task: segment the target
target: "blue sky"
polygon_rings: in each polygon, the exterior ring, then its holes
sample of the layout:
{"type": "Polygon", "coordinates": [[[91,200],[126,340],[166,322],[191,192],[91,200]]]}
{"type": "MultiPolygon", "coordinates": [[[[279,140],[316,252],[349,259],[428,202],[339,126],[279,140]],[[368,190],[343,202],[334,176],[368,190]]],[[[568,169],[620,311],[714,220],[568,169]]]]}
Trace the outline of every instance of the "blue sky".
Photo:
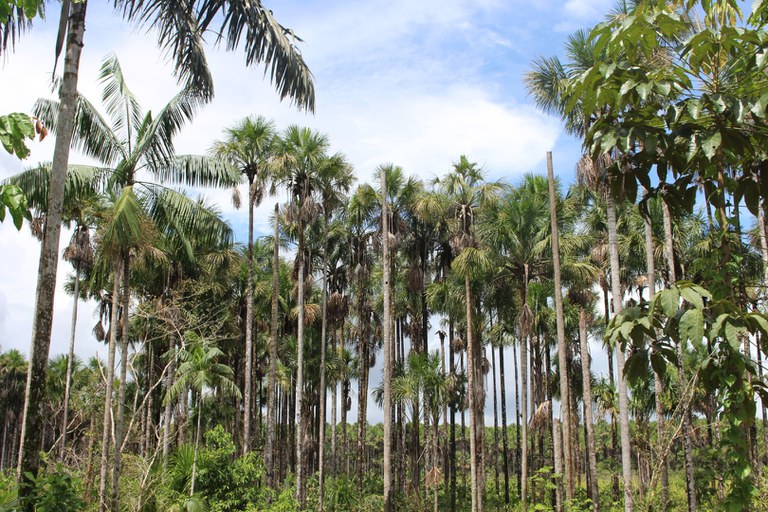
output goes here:
{"type": "MultiPolygon", "coordinates": [[[[556,173],[568,183],[579,155],[579,142],[563,134],[558,120],[537,112],[525,94],[522,77],[536,56],[560,54],[566,36],[575,30],[595,25],[611,7],[611,0],[526,1],[522,0],[422,0],[310,1],[265,2],[282,24],[291,28],[305,41],[299,46],[315,78],[317,99],[315,116],[307,115],[278,100],[261,69],[244,67],[242,53],[211,49],[209,59],[215,81],[216,97],[177,138],[178,153],[204,153],[225,127],[247,115],[261,114],[273,119],[280,128],[295,122],[329,134],[333,150],[346,153],[362,181],[368,181],[376,166],[389,161],[403,167],[406,172],[427,178],[444,173],[462,153],[485,167],[489,177],[515,183],[524,172],[545,172],[545,151],[553,150],[556,173]]],[[[113,15],[106,2],[91,2],[88,10],[79,89],[96,104],[101,93],[96,76],[104,55],[117,53],[130,86],[145,108],[158,110],[178,89],[151,33],[131,27],[113,15]]],[[[28,349],[39,247],[26,227],[19,233],[6,221],[0,231],[0,349],[28,349]]],[[[30,111],[36,97],[50,96],[48,81],[52,67],[57,11],[51,4],[47,21],[36,25],[0,63],[0,112],[30,111]]],[[[51,354],[65,352],[72,300],[58,287],[51,354]]],[[[0,180],[36,162],[50,160],[53,146],[51,138],[32,145],[32,157],[22,163],[0,154],[0,180]]],[[[91,336],[92,306],[83,306],[78,331],[78,353],[85,358],[105,351],[91,336]]],[[[217,202],[235,228],[238,240],[243,240],[246,214],[231,207],[229,191],[205,192],[217,202]]],[[[277,199],[266,199],[257,216],[257,228],[266,231],[269,213],[277,199]]],[[[59,281],[70,268],[65,262],[60,266],[59,281]]],[[[71,163],[81,163],[86,160],[74,152],[71,163]]],[[[68,239],[68,233],[62,234],[62,246],[68,239]]]]}

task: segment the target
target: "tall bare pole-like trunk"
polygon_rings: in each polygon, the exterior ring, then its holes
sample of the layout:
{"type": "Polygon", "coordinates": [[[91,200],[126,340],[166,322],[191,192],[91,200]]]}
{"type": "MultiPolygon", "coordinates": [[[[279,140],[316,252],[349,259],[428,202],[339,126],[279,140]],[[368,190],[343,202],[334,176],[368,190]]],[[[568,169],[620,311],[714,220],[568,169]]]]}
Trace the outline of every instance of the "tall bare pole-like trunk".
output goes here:
{"type": "Polygon", "coordinates": [[[394,495],[392,481],[392,395],[391,391],[392,367],[391,347],[392,343],[391,334],[391,299],[389,233],[389,215],[387,201],[387,193],[386,170],[382,166],[381,173],[382,237],[382,260],[383,275],[382,279],[383,299],[383,310],[382,327],[384,363],[383,388],[384,431],[383,448],[383,474],[384,508],[385,512],[390,512],[394,510],[393,499],[394,495]]]}
{"type": "Polygon", "coordinates": [[[19,496],[24,512],[33,512],[34,506],[32,501],[33,483],[29,476],[35,478],[38,474],[43,426],[43,409],[45,402],[47,366],[50,347],[60,239],[65,183],[77,101],[77,86],[80,60],[85,29],[86,2],[71,4],[68,20],[68,34],[63,77],[60,89],[60,108],[57,124],[58,128],[54,149],[46,220],[39,264],[36,294],[24,405],[22,416],[17,479],[19,483],[19,496]]]}
{"type": "MultiPolygon", "coordinates": [[[[268,374],[268,397],[265,456],[266,468],[275,468],[277,412],[277,394],[276,390],[277,380],[277,357],[278,312],[279,278],[279,204],[275,203],[274,212],[273,268],[273,282],[271,312],[271,332],[269,350],[269,356],[270,360],[268,374]]],[[[269,484],[275,486],[278,480],[276,472],[269,471],[269,484]]]]}
{"type": "Polygon", "coordinates": [[[563,440],[565,491],[566,500],[572,500],[574,495],[573,458],[572,454],[571,431],[569,390],[568,379],[563,378],[566,374],[568,366],[567,350],[565,336],[560,260],[559,235],[557,221],[557,202],[552,160],[552,153],[547,151],[547,162],[551,226],[552,234],[552,251],[554,278],[554,288],[556,319],[556,326],[559,364],[561,375],[560,381],[561,413],[563,432],[563,440]]]}
{"type": "Polygon", "coordinates": [[[520,363],[521,397],[521,419],[520,423],[521,453],[520,465],[521,469],[519,481],[520,485],[521,512],[527,512],[528,467],[528,431],[527,427],[528,419],[528,374],[527,370],[528,366],[528,336],[526,335],[520,339],[520,363]]]}
{"type": "MultiPolygon", "coordinates": [[[[562,436],[561,421],[553,417],[552,424],[553,456],[554,461],[553,462],[554,471],[556,475],[563,475],[562,448],[562,436]]],[[[561,512],[563,509],[563,489],[562,485],[555,485],[555,495],[556,511],[561,512]]]]}
{"type": "MultiPolygon", "coordinates": [[[[299,231],[298,236],[299,243],[297,257],[299,261],[297,277],[298,281],[298,296],[297,300],[298,310],[297,345],[297,367],[295,416],[296,420],[296,495],[300,509],[303,509],[305,493],[304,468],[304,439],[305,435],[304,414],[304,374],[303,370],[304,360],[304,324],[305,320],[304,279],[305,262],[304,257],[304,244],[303,221],[299,219],[298,227],[299,231]]],[[[298,207],[299,215],[303,215],[300,207],[298,207]]]]}
{"type": "MultiPolygon", "coordinates": [[[[625,512],[630,512],[634,511],[632,487],[631,448],[630,444],[629,417],[627,390],[627,382],[624,374],[625,356],[624,351],[621,346],[617,346],[615,351],[617,364],[619,401],[619,415],[621,446],[622,472],[624,482],[625,512]]],[[[611,275],[611,290],[615,316],[622,311],[622,298],[619,261],[617,231],[616,208],[614,199],[609,191],[606,195],[606,209],[611,275]]]]}
{"type": "Polygon", "coordinates": [[[503,457],[504,489],[504,495],[505,503],[509,504],[510,497],[509,488],[509,474],[508,449],[507,426],[506,399],[505,395],[506,391],[505,384],[506,379],[504,361],[504,351],[503,342],[499,344],[498,351],[500,382],[502,434],[503,457]]]}
{"type": "MultiPolygon", "coordinates": [[[[693,466],[692,432],[690,402],[681,396],[682,410],[682,421],[687,501],[688,512],[694,512],[696,508],[696,495],[693,466]]],[[[664,252],[669,270],[669,286],[676,282],[673,235],[670,211],[666,202],[662,200],[663,218],[665,238],[664,243],[664,252]]],[[[684,389],[686,381],[684,367],[684,351],[683,344],[679,343],[676,347],[677,353],[677,367],[681,388],[684,389]]]]}
{"type": "Polygon", "coordinates": [[[254,352],[253,345],[254,335],[253,331],[254,287],[253,235],[255,191],[253,174],[249,172],[248,179],[249,190],[248,195],[248,232],[247,263],[248,267],[247,278],[246,301],[245,336],[245,367],[243,401],[243,418],[242,449],[243,455],[249,453],[251,445],[252,390],[253,386],[253,356],[254,352]]]}
{"type": "MultiPolygon", "coordinates": [[[[655,292],[656,274],[655,270],[654,247],[652,226],[650,216],[644,219],[646,254],[647,278],[647,285],[649,296],[649,301],[654,299],[655,292]]],[[[659,374],[653,369],[654,379],[655,403],[657,422],[657,435],[659,444],[663,437],[665,423],[661,398],[663,393],[663,383],[659,374]]],[[[667,457],[664,450],[660,450],[661,456],[659,463],[661,466],[661,511],[664,512],[668,509],[669,503],[669,477],[667,461],[667,457]]],[[[647,194],[647,190],[643,190],[647,194]]]]}
{"type": "Polygon", "coordinates": [[[104,512],[107,508],[107,479],[109,463],[109,454],[112,412],[112,397],[117,337],[119,302],[118,304],[120,277],[120,269],[116,266],[113,282],[112,301],[110,318],[109,345],[105,388],[104,413],[102,431],[102,446],[99,487],[99,512],[104,512]]]}
{"type": "Polygon", "coordinates": [[[322,287],[321,351],[319,395],[320,402],[319,407],[319,414],[320,422],[318,438],[318,468],[319,472],[318,477],[318,508],[319,512],[323,512],[325,464],[325,445],[326,409],[327,394],[326,385],[326,355],[327,333],[327,278],[328,274],[327,263],[328,241],[328,231],[329,213],[324,210],[323,257],[322,270],[323,274],[322,287]]]}
{"type": "MultiPolygon", "coordinates": [[[[77,319],[80,288],[81,260],[79,257],[76,263],[74,289],[73,293],[74,299],[73,303],[71,325],[66,374],[65,381],[65,388],[62,419],[61,434],[61,438],[59,450],[59,459],[63,461],[65,456],[68,425],[68,410],[71,391],[71,386],[74,358],[74,347],[75,343],[77,319]]],[[[80,229],[79,225],[76,229],[80,229]]]]}
{"type": "Polygon", "coordinates": [[[472,512],[482,512],[483,490],[479,489],[480,481],[480,470],[478,466],[476,430],[484,427],[476,424],[477,419],[475,412],[477,405],[476,386],[475,382],[477,378],[476,371],[477,365],[474,359],[475,353],[475,342],[472,324],[472,298],[470,274],[465,272],[465,289],[467,336],[467,372],[470,418],[470,452],[471,508],[472,512]]]}
{"type": "Polygon", "coordinates": [[[115,438],[114,461],[112,477],[111,502],[111,508],[113,512],[119,512],[119,479],[122,467],[122,449],[124,433],[125,395],[128,361],[129,327],[130,289],[129,277],[130,255],[124,254],[122,276],[123,280],[122,301],[122,315],[121,319],[122,333],[120,376],[117,395],[117,415],[115,423],[115,438]]]}
{"type": "MultiPolygon", "coordinates": [[[[162,440],[163,466],[166,467],[170,453],[172,429],[171,424],[173,408],[173,401],[168,399],[164,399],[163,432],[162,440]]],[[[167,373],[165,377],[166,382],[165,385],[166,394],[171,388],[174,381],[176,358],[176,338],[172,333],[169,337],[169,347],[168,354],[170,358],[168,365],[167,373]]]]}
{"type": "Polygon", "coordinates": [[[583,388],[584,418],[586,429],[586,449],[587,453],[588,481],[594,512],[598,512],[599,508],[599,496],[594,429],[592,406],[591,375],[590,369],[591,365],[588,347],[587,322],[587,312],[583,305],[580,309],[579,323],[580,353],[582,370],[583,388]]]}

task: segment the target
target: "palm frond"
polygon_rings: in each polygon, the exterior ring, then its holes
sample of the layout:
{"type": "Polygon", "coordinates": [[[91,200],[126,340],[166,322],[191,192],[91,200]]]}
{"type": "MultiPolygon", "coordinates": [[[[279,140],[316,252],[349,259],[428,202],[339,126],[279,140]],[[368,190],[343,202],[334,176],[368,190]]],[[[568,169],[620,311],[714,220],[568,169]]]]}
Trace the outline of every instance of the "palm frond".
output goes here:
{"type": "Polygon", "coordinates": [[[158,181],[162,183],[173,183],[193,187],[230,187],[238,185],[241,179],[239,171],[235,167],[221,159],[205,156],[193,155],[178,156],[151,169],[158,181]]]}
{"type": "Polygon", "coordinates": [[[99,81],[103,84],[102,100],[108,114],[113,119],[113,132],[123,131],[123,139],[130,142],[134,138],[132,132],[138,128],[144,115],[137,99],[128,87],[126,80],[116,54],[110,54],[104,60],[99,73],[99,81]]]}

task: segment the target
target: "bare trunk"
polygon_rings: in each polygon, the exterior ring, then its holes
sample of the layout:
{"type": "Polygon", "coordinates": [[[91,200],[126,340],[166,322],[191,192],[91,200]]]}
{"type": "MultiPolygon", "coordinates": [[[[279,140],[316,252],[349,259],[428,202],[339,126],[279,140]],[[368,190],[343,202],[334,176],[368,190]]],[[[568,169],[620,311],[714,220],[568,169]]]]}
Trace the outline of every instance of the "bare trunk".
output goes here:
{"type": "MultiPolygon", "coordinates": [[[[683,406],[682,414],[683,432],[683,438],[688,512],[693,512],[696,508],[696,494],[693,467],[692,436],[690,402],[681,396],[681,402],[683,406]]],[[[669,269],[669,285],[676,283],[676,276],[673,237],[671,218],[668,205],[662,200],[664,230],[665,236],[664,251],[669,269]]],[[[679,343],[676,347],[677,351],[678,375],[682,390],[686,382],[683,357],[684,353],[683,344],[679,343]]]]}
{"type": "Polygon", "coordinates": [[[505,380],[506,380],[504,363],[503,344],[499,344],[498,350],[500,381],[501,409],[502,435],[502,444],[503,448],[502,457],[504,462],[503,466],[504,482],[504,495],[505,503],[509,504],[510,499],[509,486],[509,473],[508,450],[507,425],[505,380]]]}
{"type": "MultiPolygon", "coordinates": [[[[74,357],[74,350],[77,319],[77,313],[79,301],[81,260],[78,259],[76,264],[74,290],[73,294],[74,298],[73,304],[71,326],[69,345],[65,383],[65,387],[61,431],[61,437],[59,455],[60,460],[64,460],[66,448],[66,442],[68,426],[68,410],[71,391],[71,386],[74,357]]],[[[76,229],[80,229],[79,225],[76,229]]]]}
{"type": "Polygon", "coordinates": [[[298,271],[298,299],[297,362],[296,405],[295,409],[296,427],[296,496],[300,509],[304,507],[304,496],[305,484],[303,472],[304,454],[304,416],[303,412],[304,398],[304,322],[305,314],[304,309],[305,305],[304,296],[304,272],[305,264],[304,260],[303,225],[299,221],[299,243],[297,256],[299,260],[298,271]]]}
{"type": "Polygon", "coordinates": [[[197,401],[197,416],[198,414],[195,438],[195,442],[191,475],[190,488],[189,494],[191,497],[194,493],[196,477],[196,470],[200,440],[201,432],[201,424],[202,412],[201,408],[202,404],[202,392],[197,401]]]}
{"type": "MultiPolygon", "coordinates": [[[[559,419],[553,419],[552,424],[553,448],[554,470],[555,475],[562,475],[563,471],[562,452],[562,438],[561,423],[559,419]]],[[[558,512],[562,512],[563,508],[563,489],[562,485],[555,485],[555,497],[556,509],[558,512]]]]}
{"type": "MultiPolygon", "coordinates": [[[[632,512],[634,508],[633,503],[630,435],[629,428],[629,417],[626,379],[624,373],[625,355],[621,346],[616,346],[616,352],[618,379],[619,418],[621,443],[622,473],[624,482],[625,512],[632,512]]],[[[607,226],[608,231],[611,275],[611,287],[614,311],[614,316],[622,311],[622,300],[617,233],[616,210],[613,198],[609,192],[606,196],[607,226]]]]}
{"type": "Polygon", "coordinates": [[[122,467],[122,449],[124,433],[125,394],[128,360],[129,330],[130,287],[129,278],[129,264],[130,256],[126,254],[123,261],[123,284],[122,307],[122,333],[120,377],[118,386],[117,401],[117,415],[115,427],[115,437],[114,464],[112,478],[111,509],[115,512],[119,511],[119,480],[122,467]]]}
{"type": "Polygon", "coordinates": [[[527,435],[528,409],[528,350],[527,345],[529,337],[525,336],[520,341],[520,360],[521,386],[521,410],[520,433],[522,447],[521,452],[520,466],[521,468],[520,479],[521,491],[520,495],[521,505],[521,512],[527,512],[528,458],[528,439],[527,435]]]}
{"type": "Polygon", "coordinates": [[[554,276],[554,288],[556,319],[556,326],[558,349],[558,357],[561,375],[560,379],[561,413],[563,432],[564,471],[565,483],[565,496],[568,501],[572,500],[574,496],[573,456],[571,439],[570,402],[569,398],[570,394],[568,379],[563,377],[567,376],[568,362],[565,334],[561,277],[560,272],[560,254],[557,218],[557,203],[551,152],[547,152],[547,161],[552,239],[552,252],[554,276]]]}
{"type": "Polygon", "coordinates": [[[392,370],[391,351],[392,347],[391,330],[391,296],[389,238],[389,214],[387,206],[386,170],[382,166],[381,175],[383,260],[382,264],[383,272],[382,282],[383,294],[383,309],[382,328],[384,361],[383,368],[383,411],[384,415],[383,466],[384,510],[390,512],[394,509],[393,499],[394,495],[392,484],[392,394],[391,390],[392,370]]]}
{"type": "Polygon", "coordinates": [[[599,510],[599,497],[595,443],[594,429],[592,407],[591,374],[590,370],[591,366],[588,348],[587,323],[587,313],[583,306],[580,309],[579,325],[580,353],[582,370],[584,413],[584,419],[586,430],[586,438],[585,442],[587,454],[588,481],[591,498],[593,501],[593,510],[596,512],[599,510]]]}
{"type": "Polygon", "coordinates": [[[33,478],[37,476],[39,467],[43,425],[43,409],[45,402],[47,365],[50,346],[60,238],[65,183],[77,101],[77,87],[79,67],[85,29],[86,2],[71,4],[68,22],[68,35],[63,77],[60,89],[60,109],[57,123],[58,127],[54,150],[46,220],[39,264],[35,303],[24,404],[22,415],[17,479],[19,483],[19,496],[24,512],[33,512],[33,478]]]}
{"type": "MultiPolygon", "coordinates": [[[[163,433],[163,444],[162,448],[163,456],[163,465],[166,466],[170,452],[172,430],[171,425],[173,405],[173,401],[166,398],[164,407],[163,424],[164,422],[163,433]]],[[[176,344],[175,337],[172,333],[169,337],[169,349],[168,353],[170,358],[168,365],[168,372],[166,376],[166,383],[165,387],[166,393],[170,390],[173,384],[175,370],[176,354],[176,344]]]]}
{"type": "Polygon", "coordinates": [[[112,394],[114,379],[114,371],[118,323],[120,270],[116,267],[113,278],[112,307],[110,318],[110,335],[105,388],[104,413],[102,435],[102,448],[100,470],[99,493],[99,511],[104,512],[107,508],[107,480],[109,461],[109,454],[112,412],[112,394]]]}
{"type": "Polygon", "coordinates": [[[253,175],[249,174],[248,178],[249,186],[248,209],[248,232],[247,263],[248,267],[247,276],[246,303],[245,334],[245,359],[243,405],[243,420],[242,449],[243,455],[249,453],[251,446],[251,431],[253,372],[253,358],[254,350],[253,345],[254,335],[253,331],[254,285],[253,232],[255,189],[254,191],[253,175]]]}
{"type": "MultiPolygon", "coordinates": [[[[269,349],[268,398],[266,436],[266,444],[264,453],[266,468],[274,468],[276,444],[275,442],[276,436],[277,414],[276,415],[277,399],[276,387],[277,383],[277,359],[278,309],[279,281],[279,204],[275,204],[274,213],[273,272],[271,315],[271,333],[269,349]]],[[[274,473],[269,471],[269,484],[275,487],[277,480],[274,473]]]]}
{"type": "Polygon", "coordinates": [[[482,502],[484,489],[480,489],[480,469],[478,465],[478,452],[476,432],[478,428],[483,428],[483,425],[477,425],[476,411],[478,398],[476,394],[477,364],[475,360],[475,343],[472,325],[472,300],[470,276],[466,272],[465,280],[466,319],[467,327],[467,367],[468,389],[470,416],[470,467],[471,489],[471,512],[482,512],[482,502]]]}

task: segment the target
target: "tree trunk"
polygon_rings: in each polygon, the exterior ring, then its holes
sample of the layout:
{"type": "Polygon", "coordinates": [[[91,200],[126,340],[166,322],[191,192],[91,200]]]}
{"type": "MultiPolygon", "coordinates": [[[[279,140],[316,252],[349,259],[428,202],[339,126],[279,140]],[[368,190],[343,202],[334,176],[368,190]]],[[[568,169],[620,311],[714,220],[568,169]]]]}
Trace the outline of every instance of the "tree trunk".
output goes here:
{"type": "MultiPolygon", "coordinates": [[[[477,391],[476,386],[477,377],[476,372],[478,364],[475,360],[475,343],[472,322],[472,304],[471,283],[469,273],[465,273],[465,287],[467,338],[467,367],[468,388],[470,416],[470,467],[471,489],[471,512],[482,512],[483,508],[482,502],[484,489],[480,489],[481,479],[480,474],[481,470],[478,466],[477,430],[482,429],[484,425],[477,425],[477,418],[475,412],[478,407],[477,402],[480,397],[476,395],[477,391]]],[[[478,449],[482,451],[482,446],[478,449]]]]}
{"type": "MultiPolygon", "coordinates": [[[[692,437],[690,401],[681,396],[682,410],[683,438],[686,484],[687,502],[688,512],[693,512],[696,508],[696,494],[693,468],[692,437]]],[[[663,218],[665,238],[664,245],[664,252],[669,270],[669,286],[673,285],[676,281],[676,276],[673,237],[671,219],[669,208],[665,201],[662,201],[663,218]]],[[[680,382],[681,390],[685,389],[684,352],[683,343],[678,343],[676,347],[677,351],[678,375],[680,382]]]]}
{"type": "Polygon", "coordinates": [[[382,234],[382,263],[383,275],[382,279],[383,297],[383,310],[382,327],[384,362],[383,367],[383,411],[384,415],[383,464],[383,474],[384,508],[385,512],[391,512],[394,508],[393,500],[394,496],[392,482],[392,394],[391,389],[392,371],[391,350],[392,346],[391,333],[391,297],[389,239],[389,213],[387,207],[387,187],[385,166],[381,168],[382,234]]]}
{"type": "MultiPolygon", "coordinates": [[[[71,325],[65,384],[65,388],[62,418],[60,449],[59,450],[59,459],[63,461],[65,456],[68,425],[68,410],[71,391],[71,386],[74,358],[74,350],[77,320],[77,314],[79,301],[81,261],[78,257],[75,270],[74,296],[71,325]]],[[[79,225],[76,229],[80,229],[79,225]]]]}
{"type": "Polygon", "coordinates": [[[191,475],[189,496],[192,496],[194,493],[196,477],[196,467],[197,463],[201,432],[201,424],[202,412],[201,408],[202,404],[202,392],[200,392],[197,403],[197,416],[198,414],[195,438],[195,442],[191,475]]]}
{"type": "Polygon", "coordinates": [[[582,371],[583,386],[584,420],[586,428],[586,437],[585,441],[587,456],[588,480],[590,494],[593,501],[593,510],[596,512],[599,510],[599,494],[598,483],[593,416],[592,412],[591,367],[590,357],[588,347],[587,324],[587,313],[583,305],[580,309],[579,324],[580,352],[582,371]]]}
{"type": "Polygon", "coordinates": [[[116,352],[118,317],[119,304],[118,304],[120,276],[120,269],[116,267],[113,278],[113,285],[109,332],[110,332],[106,380],[105,387],[104,413],[102,435],[102,448],[100,470],[99,497],[99,512],[104,512],[107,508],[107,480],[109,457],[109,453],[112,412],[112,392],[114,380],[115,352],[116,352]]]}
{"type": "Polygon", "coordinates": [[[45,402],[47,366],[50,347],[55,292],[65,183],[77,101],[77,87],[79,66],[85,28],[86,2],[71,4],[67,31],[68,35],[63,77],[60,89],[60,109],[57,124],[58,128],[55,142],[46,220],[39,264],[35,303],[24,404],[22,416],[17,479],[19,483],[19,498],[24,512],[33,512],[34,504],[32,499],[34,490],[33,478],[37,476],[42,443],[43,409],[45,402]]]}
{"type": "Polygon", "coordinates": [[[495,482],[495,490],[496,496],[498,499],[500,493],[499,478],[498,455],[498,404],[496,378],[497,365],[496,364],[495,352],[491,346],[492,363],[491,361],[492,369],[493,406],[494,412],[494,441],[493,462],[495,482]]]}
{"type": "Polygon", "coordinates": [[[527,512],[528,449],[527,425],[528,419],[528,352],[527,345],[529,337],[525,336],[520,340],[520,366],[522,390],[521,391],[521,409],[520,434],[522,446],[520,464],[521,469],[520,478],[520,483],[521,489],[520,494],[521,512],[527,512]]]}
{"type": "Polygon", "coordinates": [[[517,344],[513,343],[513,368],[514,372],[515,396],[515,468],[517,480],[517,489],[518,497],[522,497],[521,451],[521,444],[520,405],[520,389],[518,377],[518,365],[517,344]]]}
{"type": "MultiPolygon", "coordinates": [[[[450,415],[450,465],[451,469],[450,482],[450,508],[451,512],[456,512],[456,469],[457,465],[456,454],[456,436],[455,413],[456,415],[455,403],[451,400],[450,415]]],[[[449,368],[451,376],[455,376],[454,345],[454,334],[453,319],[449,315],[449,368]]]]}
{"type": "Polygon", "coordinates": [[[500,382],[502,434],[503,457],[504,491],[505,504],[509,504],[510,497],[509,488],[509,473],[508,450],[507,425],[505,380],[506,380],[504,363],[503,344],[502,342],[498,348],[500,382]]]}
{"type": "MultiPolygon", "coordinates": [[[[562,452],[562,442],[561,423],[559,419],[553,419],[552,424],[553,453],[554,467],[554,471],[555,475],[562,475],[563,471],[562,452]]],[[[562,485],[555,485],[555,511],[562,512],[563,508],[563,489],[562,485]]]]}
{"type": "Polygon", "coordinates": [[[254,202],[255,198],[254,181],[253,173],[248,173],[249,190],[248,203],[248,234],[247,263],[248,267],[247,276],[245,332],[245,364],[244,377],[242,450],[243,456],[250,452],[251,444],[251,418],[252,414],[251,407],[252,401],[253,357],[254,349],[253,345],[254,335],[253,330],[254,322],[253,318],[254,298],[254,275],[253,242],[254,202]]]}
{"type": "MultiPolygon", "coordinates": [[[[634,508],[633,504],[632,483],[631,455],[627,390],[627,384],[624,372],[625,354],[621,347],[617,345],[616,350],[618,381],[619,418],[621,443],[622,473],[624,482],[625,512],[632,512],[634,508]]],[[[622,309],[622,300],[617,233],[616,210],[613,198],[609,192],[606,196],[607,226],[608,231],[611,275],[611,281],[614,315],[619,314],[622,309]]]]}
{"type": "MultiPolygon", "coordinates": [[[[164,468],[167,464],[171,445],[171,432],[172,434],[171,424],[173,408],[173,401],[166,398],[165,401],[163,419],[163,436],[162,443],[163,462],[164,468]]],[[[174,380],[176,356],[176,341],[175,337],[172,333],[169,337],[169,350],[168,352],[170,360],[168,364],[165,389],[166,393],[171,389],[174,380]]]]}
{"type": "Polygon", "coordinates": [[[556,327],[558,347],[558,357],[561,375],[560,381],[561,414],[563,429],[563,441],[565,488],[565,496],[568,501],[572,500],[574,496],[574,488],[573,461],[570,413],[570,391],[567,378],[563,378],[568,374],[568,363],[566,349],[561,277],[560,272],[560,254],[557,218],[557,205],[551,152],[547,152],[547,161],[551,228],[552,232],[552,252],[554,276],[554,288],[556,319],[556,327]]]}
{"type": "MultiPolygon", "coordinates": [[[[655,293],[656,274],[655,270],[654,247],[652,225],[649,216],[644,219],[646,254],[647,278],[647,284],[649,296],[649,302],[653,300],[655,293]]],[[[661,377],[654,369],[654,379],[655,405],[657,421],[657,442],[661,448],[664,432],[664,416],[661,398],[663,393],[663,385],[661,377]]],[[[661,466],[661,511],[666,512],[669,505],[669,477],[667,463],[667,457],[665,452],[662,448],[659,452],[661,455],[661,459],[659,463],[661,466]]]]}
{"type": "Polygon", "coordinates": [[[318,467],[319,471],[318,480],[318,508],[319,512],[323,511],[325,464],[324,455],[326,416],[326,403],[327,399],[326,386],[326,355],[327,333],[327,277],[328,273],[327,264],[328,240],[328,213],[324,212],[323,237],[323,266],[322,270],[323,274],[322,289],[322,306],[321,333],[320,348],[321,352],[319,394],[319,421],[318,446],[318,467]]]}
{"type": "Polygon", "coordinates": [[[305,305],[304,294],[304,272],[305,264],[304,260],[303,225],[299,220],[299,241],[297,258],[299,259],[298,270],[298,300],[297,357],[296,404],[295,410],[296,428],[296,496],[300,510],[304,507],[305,485],[303,471],[304,453],[304,420],[303,416],[304,396],[304,322],[305,314],[304,309],[305,305]]]}
{"type": "Polygon", "coordinates": [[[128,360],[130,291],[129,274],[129,266],[130,256],[125,254],[123,261],[122,323],[121,366],[117,397],[117,415],[115,427],[115,439],[114,464],[112,478],[111,509],[115,512],[119,511],[119,479],[122,467],[121,460],[124,432],[125,394],[128,360]]]}
{"type": "MultiPolygon", "coordinates": [[[[267,426],[266,431],[265,464],[267,468],[274,468],[276,444],[275,445],[277,418],[276,410],[277,404],[277,395],[276,391],[277,379],[277,359],[278,309],[279,287],[279,204],[275,204],[274,213],[273,267],[272,299],[271,310],[271,331],[269,351],[268,390],[267,426]]],[[[269,470],[268,483],[275,488],[278,479],[273,472],[269,470]]]]}

